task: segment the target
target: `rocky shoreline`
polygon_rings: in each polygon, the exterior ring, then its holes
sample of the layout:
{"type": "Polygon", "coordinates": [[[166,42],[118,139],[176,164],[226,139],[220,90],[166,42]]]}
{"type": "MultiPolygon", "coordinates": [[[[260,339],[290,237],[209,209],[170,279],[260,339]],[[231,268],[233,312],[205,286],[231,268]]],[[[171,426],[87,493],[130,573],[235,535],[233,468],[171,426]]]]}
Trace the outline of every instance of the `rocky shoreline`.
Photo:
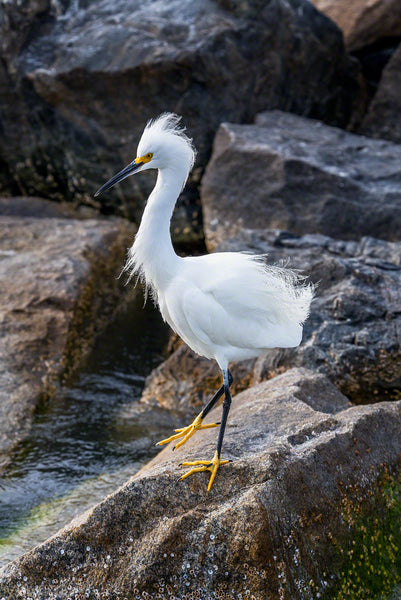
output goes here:
{"type": "MultiPolygon", "coordinates": [[[[199,433],[176,453],[169,446],[107,498],[40,545],[3,568],[0,573],[0,599],[33,598],[43,600],[148,599],[361,600],[394,599],[401,572],[398,553],[401,506],[401,292],[401,137],[399,120],[401,91],[401,10],[395,2],[380,0],[372,13],[359,0],[345,10],[343,2],[313,1],[344,29],[345,45],[340,29],[307,0],[172,2],[163,9],[153,1],[141,7],[124,2],[11,2],[0,5],[0,125],[0,270],[2,335],[0,341],[0,469],[12,460],[14,446],[27,434],[40,401],[51,402],[54,389],[79,368],[105,324],[124,301],[124,288],[117,278],[152,180],[132,178],[97,205],[91,194],[105,179],[132,159],[140,130],[147,119],[169,109],[182,114],[200,155],[171,227],[173,236],[193,252],[203,232],[207,251],[244,251],[267,255],[267,260],[297,268],[318,286],[301,347],[295,350],[271,350],[258,359],[233,365],[235,394],[223,453],[234,462],[222,468],[209,495],[202,474],[179,483],[180,460],[206,458],[214,454],[215,429],[199,433]]],[[[218,368],[177,343],[166,361],[149,374],[141,400],[124,411],[141,424],[152,418],[185,426],[220,383],[218,368]]],[[[220,420],[220,407],[215,408],[210,420],[220,420]]]]}

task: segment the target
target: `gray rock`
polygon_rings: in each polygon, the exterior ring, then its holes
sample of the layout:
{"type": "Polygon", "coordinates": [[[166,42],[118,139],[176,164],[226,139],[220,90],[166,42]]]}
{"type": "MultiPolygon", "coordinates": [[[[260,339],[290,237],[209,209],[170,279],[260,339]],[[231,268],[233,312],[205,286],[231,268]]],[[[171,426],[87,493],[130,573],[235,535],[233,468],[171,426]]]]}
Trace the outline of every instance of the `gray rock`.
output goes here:
{"type": "Polygon", "coordinates": [[[354,239],[366,235],[392,240],[400,239],[401,223],[401,146],[356,135],[301,117],[277,111],[260,114],[255,125],[222,124],[216,136],[213,153],[202,181],[202,201],[206,241],[209,249],[213,249],[223,240],[234,235],[243,228],[282,228],[298,234],[319,233],[342,239],[354,239]]]}
{"type": "Polygon", "coordinates": [[[44,217],[70,218],[74,219],[81,218],[98,218],[98,212],[88,207],[82,207],[78,210],[75,210],[72,203],[66,202],[56,202],[37,197],[16,196],[12,197],[0,197],[0,216],[33,217],[43,218],[44,217]]]}
{"type": "MultiPolygon", "coordinates": [[[[139,598],[145,596],[150,599],[171,598],[208,600],[212,598],[253,597],[262,600],[317,598],[327,592],[336,581],[345,562],[340,551],[353,541],[358,533],[358,522],[350,522],[347,515],[353,508],[364,526],[371,498],[384,497],[379,483],[386,465],[389,470],[398,463],[401,431],[401,406],[399,402],[349,408],[349,403],[324,377],[301,369],[295,369],[235,396],[223,453],[234,463],[221,468],[210,493],[206,494],[207,476],[203,472],[177,484],[178,460],[212,457],[217,433],[209,429],[189,440],[184,450],[173,453],[168,447],[124,486],[44,543],[3,569],[0,578],[0,594],[8,598],[23,596],[51,600],[77,600],[83,597],[139,598]]],[[[222,410],[217,408],[210,416],[216,421],[222,410]]]]}
{"type": "Polygon", "coordinates": [[[126,246],[133,233],[132,228],[120,219],[79,221],[67,218],[3,217],[0,222],[0,307],[1,334],[0,343],[0,464],[8,459],[9,451],[29,429],[35,409],[39,401],[49,397],[54,391],[54,385],[62,378],[66,378],[75,370],[112,313],[121,297],[121,283],[115,279],[123,260],[126,246]]]}
{"type": "Polygon", "coordinates": [[[366,116],[363,121],[360,131],[364,134],[376,138],[382,138],[400,143],[401,141],[401,125],[399,117],[401,109],[401,44],[388,63],[383,72],[378,89],[369,108],[366,116]]]}
{"type": "MultiPolygon", "coordinates": [[[[209,156],[213,136],[222,120],[249,121],[261,110],[278,107],[343,126],[349,122],[360,97],[357,62],[345,53],[340,30],[306,0],[280,0],[263,4],[256,0],[243,2],[175,0],[163,5],[154,0],[143,3],[104,0],[94,3],[44,0],[32,2],[12,0],[0,5],[0,116],[2,132],[0,144],[0,189],[59,200],[70,199],[107,211],[119,211],[138,220],[144,200],[152,184],[147,177],[132,178],[100,199],[103,205],[94,204],[93,194],[99,185],[132,159],[145,122],[163,111],[172,110],[182,114],[199,152],[197,166],[190,183],[187,201],[195,196],[201,170],[209,156]]],[[[190,222],[196,221],[197,215],[190,214],[190,222]]]]}

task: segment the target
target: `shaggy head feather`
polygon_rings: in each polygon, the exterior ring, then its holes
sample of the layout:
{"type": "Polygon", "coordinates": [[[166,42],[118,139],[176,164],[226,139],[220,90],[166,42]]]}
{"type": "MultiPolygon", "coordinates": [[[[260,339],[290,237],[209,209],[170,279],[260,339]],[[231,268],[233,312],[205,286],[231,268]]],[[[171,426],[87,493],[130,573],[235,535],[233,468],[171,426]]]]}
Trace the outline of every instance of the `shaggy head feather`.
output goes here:
{"type": "Polygon", "coordinates": [[[177,158],[179,158],[179,163],[187,165],[189,173],[193,166],[196,154],[192,141],[185,133],[185,127],[180,126],[181,117],[173,113],[164,113],[157,118],[148,122],[143,133],[138,145],[137,152],[138,157],[144,156],[148,153],[152,153],[153,157],[149,164],[149,168],[158,168],[161,166],[169,166],[177,163],[177,158]]]}

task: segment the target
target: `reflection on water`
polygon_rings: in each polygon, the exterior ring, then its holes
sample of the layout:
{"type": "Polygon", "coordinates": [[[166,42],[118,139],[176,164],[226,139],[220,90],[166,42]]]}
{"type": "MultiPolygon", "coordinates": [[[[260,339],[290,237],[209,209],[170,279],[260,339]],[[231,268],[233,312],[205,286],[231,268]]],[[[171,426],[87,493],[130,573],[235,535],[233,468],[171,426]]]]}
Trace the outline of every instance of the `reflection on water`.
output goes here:
{"type": "Polygon", "coordinates": [[[168,331],[150,301],[143,307],[143,295],[139,292],[103,334],[81,373],[69,387],[61,390],[50,406],[38,413],[29,438],[21,444],[13,462],[1,483],[0,496],[0,564],[3,564],[52,534],[77,514],[92,505],[127,480],[156,451],[154,444],[162,433],[162,427],[154,423],[145,428],[120,418],[126,407],[140,398],[146,376],[163,358],[162,353],[167,341],[168,331]]]}

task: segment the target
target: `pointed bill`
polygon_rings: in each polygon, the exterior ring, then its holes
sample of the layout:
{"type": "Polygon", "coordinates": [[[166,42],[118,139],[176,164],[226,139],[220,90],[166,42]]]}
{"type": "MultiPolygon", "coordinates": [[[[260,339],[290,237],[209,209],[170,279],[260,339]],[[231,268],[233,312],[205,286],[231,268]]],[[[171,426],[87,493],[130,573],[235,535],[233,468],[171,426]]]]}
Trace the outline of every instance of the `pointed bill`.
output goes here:
{"type": "Polygon", "coordinates": [[[112,187],[124,179],[137,172],[144,163],[145,162],[136,162],[136,159],[123,169],[111,178],[102,186],[98,189],[94,195],[96,197],[112,187]]]}

